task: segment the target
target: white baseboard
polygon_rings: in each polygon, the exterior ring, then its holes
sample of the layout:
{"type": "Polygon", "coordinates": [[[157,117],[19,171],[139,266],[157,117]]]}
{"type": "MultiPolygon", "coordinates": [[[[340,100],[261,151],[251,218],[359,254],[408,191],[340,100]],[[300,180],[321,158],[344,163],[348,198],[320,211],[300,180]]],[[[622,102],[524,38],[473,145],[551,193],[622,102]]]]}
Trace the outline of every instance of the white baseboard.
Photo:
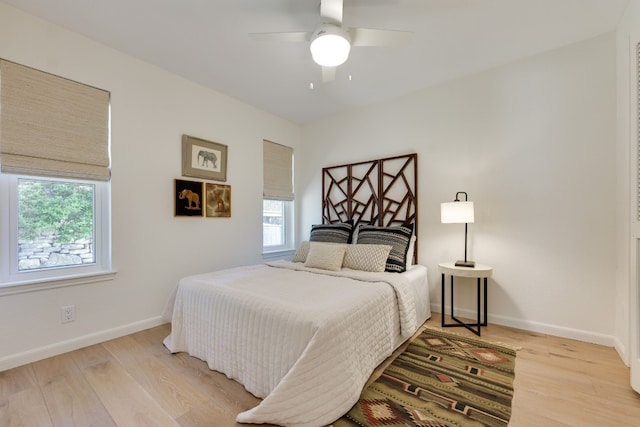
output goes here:
{"type": "Polygon", "coordinates": [[[617,337],[614,337],[614,348],[617,352],[625,365],[628,367],[630,366],[629,357],[629,353],[628,355],[627,349],[617,337]]]}
{"type": "Polygon", "coordinates": [[[151,318],[110,329],[90,334],[59,342],[27,351],[7,356],[0,358],[0,372],[9,369],[68,352],[137,332],[167,323],[159,316],[151,318]]]}
{"type": "MultiPolygon", "coordinates": [[[[520,319],[504,316],[489,314],[488,319],[489,325],[491,323],[514,328],[566,338],[616,348],[622,359],[622,346],[615,336],[597,333],[595,332],[571,328],[520,319]]],[[[476,319],[477,315],[475,311],[456,308],[456,317],[462,317],[466,319],[476,319]]],[[[433,304],[432,310],[438,312],[439,316],[441,312],[441,306],[433,304]]],[[[445,306],[446,313],[450,313],[450,306],[445,306]]]]}

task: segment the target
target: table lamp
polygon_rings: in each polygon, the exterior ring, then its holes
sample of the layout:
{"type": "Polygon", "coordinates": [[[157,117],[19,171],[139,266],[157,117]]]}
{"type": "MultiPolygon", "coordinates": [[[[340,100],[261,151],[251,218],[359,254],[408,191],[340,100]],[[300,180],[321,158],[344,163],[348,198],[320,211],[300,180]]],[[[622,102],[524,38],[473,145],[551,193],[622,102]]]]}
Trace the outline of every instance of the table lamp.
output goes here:
{"type": "Polygon", "coordinates": [[[453,202],[441,203],[441,223],[465,223],[465,239],[464,260],[459,260],[455,262],[455,266],[469,267],[473,268],[476,262],[467,260],[467,223],[474,223],[474,207],[473,202],[468,202],[468,196],[466,192],[457,192],[453,202]],[[465,196],[465,201],[460,201],[458,197],[462,194],[465,196]]]}

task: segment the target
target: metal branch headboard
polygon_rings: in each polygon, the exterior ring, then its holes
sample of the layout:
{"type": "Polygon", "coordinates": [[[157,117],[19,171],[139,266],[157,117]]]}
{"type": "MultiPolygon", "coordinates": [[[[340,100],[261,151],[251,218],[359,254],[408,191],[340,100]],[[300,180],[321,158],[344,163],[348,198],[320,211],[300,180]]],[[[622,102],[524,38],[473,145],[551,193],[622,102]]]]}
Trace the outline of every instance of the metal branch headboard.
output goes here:
{"type": "MultiPolygon", "coordinates": [[[[416,236],[418,231],[417,198],[417,153],[399,156],[323,168],[322,193],[323,223],[345,222],[352,219],[356,225],[360,223],[382,226],[390,226],[414,223],[416,236]]],[[[414,263],[417,259],[417,241],[415,242],[414,263]]]]}

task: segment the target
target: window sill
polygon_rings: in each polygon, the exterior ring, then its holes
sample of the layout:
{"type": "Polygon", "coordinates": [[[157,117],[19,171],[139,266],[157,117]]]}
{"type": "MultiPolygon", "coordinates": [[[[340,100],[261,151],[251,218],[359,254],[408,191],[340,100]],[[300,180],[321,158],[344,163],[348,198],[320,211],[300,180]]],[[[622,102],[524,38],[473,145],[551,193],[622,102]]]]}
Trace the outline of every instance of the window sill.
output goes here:
{"type": "Polygon", "coordinates": [[[80,285],[108,281],[113,280],[118,271],[112,270],[108,271],[78,275],[73,275],[56,278],[51,278],[18,282],[11,282],[0,285],[0,296],[12,295],[64,287],[80,285]]]}
{"type": "Polygon", "coordinates": [[[282,249],[284,250],[279,250],[267,252],[263,252],[262,257],[263,261],[272,261],[284,259],[291,259],[297,250],[293,249],[282,249]]]}

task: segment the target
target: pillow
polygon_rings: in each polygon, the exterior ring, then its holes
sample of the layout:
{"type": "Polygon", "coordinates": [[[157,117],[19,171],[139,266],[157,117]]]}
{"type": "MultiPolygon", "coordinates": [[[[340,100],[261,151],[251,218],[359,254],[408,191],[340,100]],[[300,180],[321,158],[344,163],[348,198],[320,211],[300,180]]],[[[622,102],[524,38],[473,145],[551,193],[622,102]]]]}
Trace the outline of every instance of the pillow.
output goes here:
{"type": "Polygon", "coordinates": [[[304,265],[308,267],[316,268],[335,271],[341,270],[347,244],[337,244],[317,242],[310,242],[310,249],[304,265]]]}
{"type": "Polygon", "coordinates": [[[414,224],[391,227],[383,227],[364,225],[359,226],[357,244],[374,244],[391,245],[392,247],[386,263],[385,271],[392,272],[402,272],[406,271],[407,266],[407,253],[411,238],[413,234],[414,224]]]}
{"type": "Polygon", "coordinates": [[[303,241],[301,243],[292,259],[292,262],[305,262],[310,248],[310,242],[308,241],[303,241]]]}
{"type": "Polygon", "coordinates": [[[414,233],[411,238],[407,253],[406,266],[407,269],[413,265],[413,258],[415,250],[415,246],[416,236],[414,233]]]}
{"type": "Polygon", "coordinates": [[[384,272],[386,267],[386,262],[392,247],[388,245],[362,244],[352,244],[347,245],[343,263],[343,267],[358,270],[373,272],[384,272]]]}
{"type": "Polygon", "coordinates": [[[351,220],[346,222],[327,224],[312,225],[309,240],[317,242],[346,243],[351,243],[351,238],[353,230],[353,221],[351,220]]]}

